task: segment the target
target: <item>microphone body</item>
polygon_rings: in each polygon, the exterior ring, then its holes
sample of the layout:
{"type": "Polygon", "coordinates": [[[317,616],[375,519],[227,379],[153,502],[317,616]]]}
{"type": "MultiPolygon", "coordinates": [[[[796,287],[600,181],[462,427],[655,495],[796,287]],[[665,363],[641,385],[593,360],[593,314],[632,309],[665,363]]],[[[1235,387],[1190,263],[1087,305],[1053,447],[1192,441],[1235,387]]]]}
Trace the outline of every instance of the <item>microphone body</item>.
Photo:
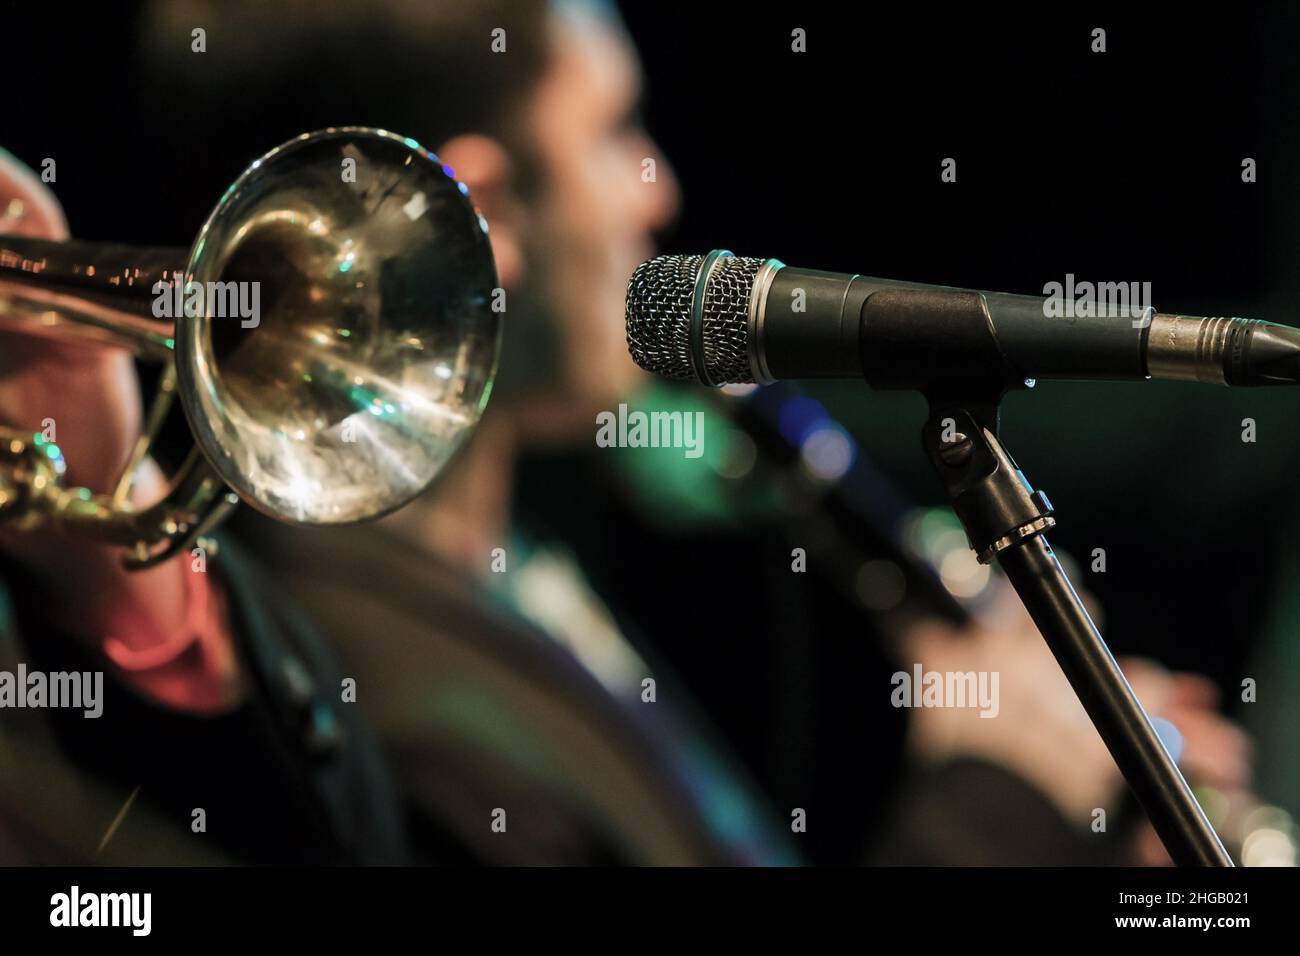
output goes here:
{"type": "Polygon", "coordinates": [[[1012,378],[1143,379],[1143,341],[1151,316],[1045,318],[1045,298],[975,291],[786,267],[773,271],[755,327],[755,352],[765,379],[865,377],[876,388],[910,388],[922,383],[916,377],[946,380],[984,375],[991,369],[1006,371],[1012,378]]]}
{"type": "Polygon", "coordinates": [[[710,385],[790,379],[863,378],[875,388],[936,390],[973,387],[1011,388],[1032,379],[1137,380],[1153,377],[1239,385],[1292,384],[1300,381],[1300,330],[1255,320],[1168,315],[1127,303],[1119,309],[1085,309],[1082,315],[1046,297],[969,290],[788,267],[777,260],[744,259],[719,250],[706,256],[661,256],[640,265],[629,282],[627,309],[629,351],[641,367],[669,378],[692,378],[710,385]]]}

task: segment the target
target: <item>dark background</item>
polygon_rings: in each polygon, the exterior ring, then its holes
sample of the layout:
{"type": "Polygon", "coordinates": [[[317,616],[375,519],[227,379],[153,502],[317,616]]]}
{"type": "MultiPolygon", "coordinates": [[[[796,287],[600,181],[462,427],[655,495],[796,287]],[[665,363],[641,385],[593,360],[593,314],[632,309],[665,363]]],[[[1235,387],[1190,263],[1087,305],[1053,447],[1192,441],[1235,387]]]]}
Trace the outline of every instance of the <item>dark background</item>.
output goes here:
{"type": "MultiPolygon", "coordinates": [[[[621,3],[647,73],[646,123],[678,171],[686,197],[683,218],[663,243],[667,251],[698,253],[717,247],[816,268],[1030,294],[1072,272],[1080,280],[1150,282],[1160,311],[1300,321],[1297,216],[1300,13],[1293,5],[1133,8],[1095,5],[954,11],[926,6],[762,5],[621,3]],[[807,29],[808,53],[790,52],[790,29],[807,29]],[[940,182],[940,162],[957,159],[957,182],[940,182]],[[1107,53],[1091,53],[1093,27],[1106,29],[1107,53]],[[1244,157],[1256,159],[1258,183],[1241,182],[1244,157]]],[[[1117,653],[1149,653],[1170,665],[1209,672],[1258,738],[1264,795],[1300,811],[1293,742],[1300,674],[1296,469],[1300,456],[1300,390],[1240,391],[1179,383],[1042,384],[1006,401],[1003,436],[1032,482],[1049,493],[1058,511],[1057,545],[1082,557],[1105,547],[1108,571],[1082,579],[1104,606],[1107,638],[1117,653]],[[1244,676],[1260,681],[1260,703],[1237,704],[1244,676]],[[1247,416],[1258,424],[1255,444],[1240,440],[1247,416]]],[[[31,165],[58,157],[58,192],[76,236],[186,245],[221,192],[254,155],[222,147],[229,131],[176,135],[186,104],[164,89],[143,87],[130,53],[131,5],[93,11],[50,4],[30,24],[9,19],[0,143],[31,165]]],[[[850,383],[813,389],[855,433],[885,471],[920,502],[941,500],[918,443],[924,408],[918,396],[873,394],[850,383]]],[[[259,103],[247,103],[248,124],[255,124],[259,103]]]]}

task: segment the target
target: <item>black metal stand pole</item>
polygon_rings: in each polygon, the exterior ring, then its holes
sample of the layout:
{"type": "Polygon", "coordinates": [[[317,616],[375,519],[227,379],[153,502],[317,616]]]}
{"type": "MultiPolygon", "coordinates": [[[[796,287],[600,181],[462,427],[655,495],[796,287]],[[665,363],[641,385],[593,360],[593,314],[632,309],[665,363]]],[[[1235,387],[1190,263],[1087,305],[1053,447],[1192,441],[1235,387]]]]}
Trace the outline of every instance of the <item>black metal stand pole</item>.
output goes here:
{"type": "Polygon", "coordinates": [[[1174,862],[1181,866],[1234,866],[1232,861],[1156,732],[1060,565],[1042,533],[1055,524],[1047,496],[1033,490],[997,438],[997,402],[937,400],[931,396],[931,416],[923,432],[924,445],[982,563],[997,560],[1020,597],[1117,764],[1153,824],[1174,862]]]}

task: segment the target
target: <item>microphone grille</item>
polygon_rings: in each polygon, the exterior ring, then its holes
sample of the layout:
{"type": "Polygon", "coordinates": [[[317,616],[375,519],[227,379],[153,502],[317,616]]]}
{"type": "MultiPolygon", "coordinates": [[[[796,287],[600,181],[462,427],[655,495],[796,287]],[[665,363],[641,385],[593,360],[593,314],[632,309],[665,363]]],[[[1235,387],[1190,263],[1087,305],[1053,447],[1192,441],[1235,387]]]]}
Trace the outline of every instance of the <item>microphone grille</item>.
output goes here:
{"type": "Polygon", "coordinates": [[[654,374],[671,379],[689,379],[694,377],[690,355],[690,331],[692,298],[697,274],[704,257],[673,255],[655,257],[640,264],[630,277],[625,304],[626,328],[629,353],[640,367],[654,374]]]}
{"type": "MultiPolygon", "coordinates": [[[[691,315],[696,282],[705,256],[658,256],[639,265],[629,281],[626,303],[627,340],[630,354],[641,368],[669,379],[691,379],[696,377],[691,355],[691,315]]],[[[749,301],[762,259],[727,256],[717,259],[703,294],[703,362],[707,377],[716,384],[753,382],[749,359],[749,301]]]]}

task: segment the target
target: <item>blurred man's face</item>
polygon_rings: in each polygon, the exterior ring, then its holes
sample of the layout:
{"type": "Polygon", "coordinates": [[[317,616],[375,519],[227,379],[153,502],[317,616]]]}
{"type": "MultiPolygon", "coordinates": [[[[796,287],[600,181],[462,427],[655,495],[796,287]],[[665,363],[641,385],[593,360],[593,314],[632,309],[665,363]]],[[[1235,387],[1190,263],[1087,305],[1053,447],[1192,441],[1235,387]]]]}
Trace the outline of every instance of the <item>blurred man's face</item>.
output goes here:
{"type": "Polygon", "coordinates": [[[593,422],[595,412],[613,406],[642,376],[627,353],[622,306],[628,279],[635,266],[653,254],[652,234],[670,220],[678,207],[678,185],[666,161],[636,120],[641,78],[634,51],[623,33],[592,13],[570,11],[553,15],[552,62],[534,96],[529,121],[540,167],[540,194],[530,210],[526,236],[527,257],[526,294],[536,298],[554,334],[553,367],[546,376],[545,401],[526,406],[539,430],[564,432],[593,422]],[[649,180],[646,160],[654,161],[653,180],[649,180]]]}

